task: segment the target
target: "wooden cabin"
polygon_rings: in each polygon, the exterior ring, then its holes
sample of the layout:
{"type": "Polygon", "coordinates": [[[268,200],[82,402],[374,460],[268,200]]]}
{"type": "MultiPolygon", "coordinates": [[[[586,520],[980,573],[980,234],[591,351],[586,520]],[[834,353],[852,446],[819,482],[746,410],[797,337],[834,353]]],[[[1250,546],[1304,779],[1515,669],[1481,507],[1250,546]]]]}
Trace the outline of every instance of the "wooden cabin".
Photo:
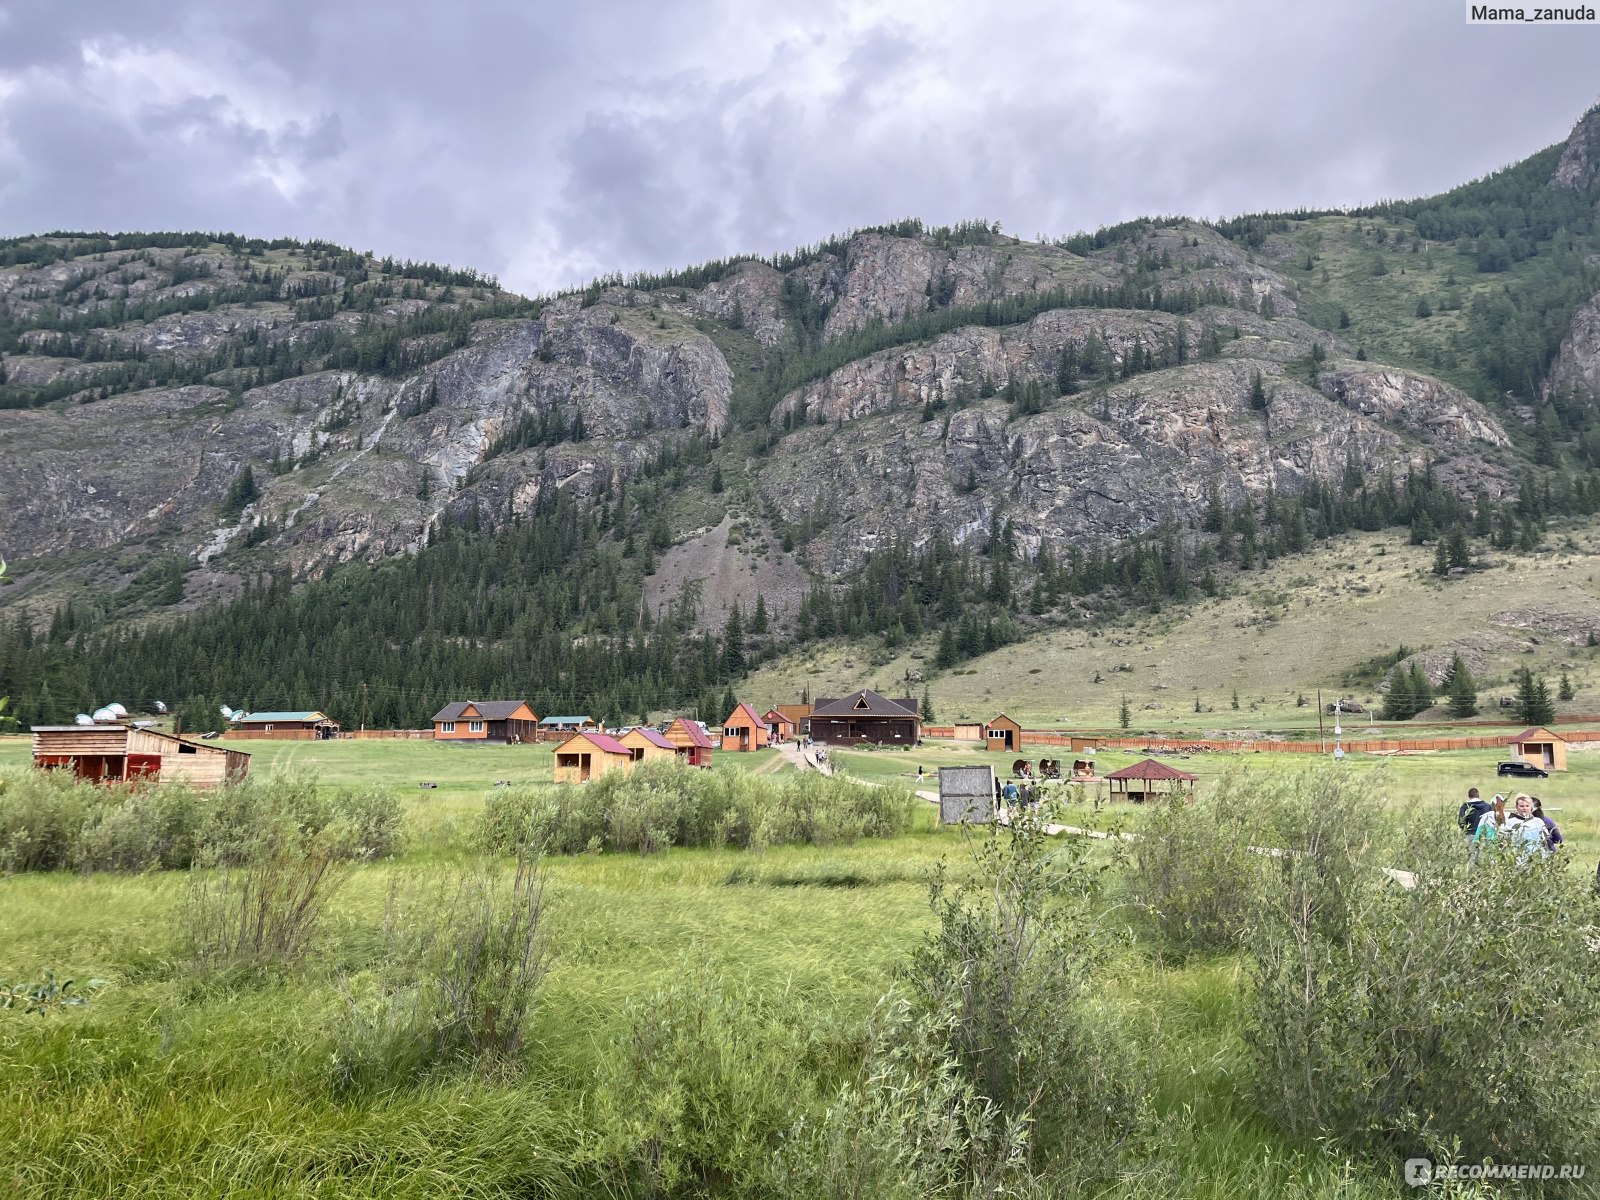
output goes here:
{"type": "Polygon", "coordinates": [[[1021,726],[1002,712],[987,723],[984,730],[984,739],[987,750],[1013,752],[1021,749],[1023,742],[1021,726]]]}
{"type": "Polygon", "coordinates": [[[672,761],[677,758],[677,747],[662,734],[648,725],[632,729],[614,740],[630,752],[634,762],[672,761]]]}
{"type": "Polygon", "coordinates": [[[1512,754],[1523,761],[1548,771],[1564,771],[1568,769],[1566,740],[1560,735],[1542,727],[1533,727],[1511,739],[1510,746],[1512,754]]]}
{"type": "Polygon", "coordinates": [[[786,741],[795,736],[797,726],[775,707],[768,710],[761,718],[768,731],[768,745],[786,741]]]}
{"type": "Polygon", "coordinates": [[[633,753],[608,735],[594,732],[585,732],[572,735],[554,749],[555,763],[554,774],[556,783],[581,783],[616,770],[631,773],[634,761],[633,753]]]}
{"type": "Polygon", "coordinates": [[[795,704],[780,704],[775,706],[775,711],[791,722],[796,733],[802,736],[807,736],[810,732],[810,718],[814,707],[810,702],[795,704]]]}
{"type": "Polygon", "coordinates": [[[724,721],[721,748],[725,750],[744,752],[757,750],[768,745],[768,728],[765,722],[748,703],[740,703],[724,721]]]}
{"type": "Polygon", "coordinates": [[[697,721],[681,717],[672,722],[664,732],[664,737],[675,746],[675,751],[687,766],[709,768],[712,764],[713,741],[697,721]]]}
{"type": "Polygon", "coordinates": [[[473,744],[515,744],[536,739],[540,720],[525,701],[468,701],[449,704],[433,716],[434,738],[440,741],[473,744]]]}
{"type": "Polygon", "coordinates": [[[811,735],[816,741],[842,745],[869,743],[885,745],[915,745],[920,738],[920,722],[918,702],[911,698],[888,699],[870,689],[862,689],[839,699],[818,699],[811,715],[811,735]]]}
{"type": "Polygon", "coordinates": [[[32,731],[32,763],[40,769],[71,770],[78,779],[109,783],[141,781],[182,783],[209,790],[248,774],[250,754],[196,742],[153,730],[121,725],[67,726],[35,726],[32,731]]]}
{"type": "Polygon", "coordinates": [[[953,724],[952,736],[954,740],[980,742],[984,741],[984,725],[978,722],[958,721],[953,724]]]}
{"type": "Polygon", "coordinates": [[[1105,778],[1109,785],[1111,799],[1124,799],[1140,802],[1179,792],[1185,792],[1192,796],[1197,775],[1182,771],[1153,759],[1146,760],[1107,774],[1105,778]]]}
{"type": "Polygon", "coordinates": [[[537,728],[537,739],[543,741],[561,741],[578,732],[598,731],[599,725],[590,716],[551,716],[538,721],[537,728]]]}
{"type": "Polygon", "coordinates": [[[233,718],[227,736],[231,738],[279,740],[327,740],[337,736],[341,724],[319,711],[265,711],[243,714],[233,718]]]}

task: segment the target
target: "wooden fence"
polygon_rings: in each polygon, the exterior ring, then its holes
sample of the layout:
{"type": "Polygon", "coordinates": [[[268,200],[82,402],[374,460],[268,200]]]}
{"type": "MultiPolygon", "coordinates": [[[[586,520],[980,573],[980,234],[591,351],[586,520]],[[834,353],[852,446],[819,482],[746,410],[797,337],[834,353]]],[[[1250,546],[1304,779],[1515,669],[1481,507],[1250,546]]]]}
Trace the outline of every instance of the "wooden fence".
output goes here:
{"type": "MultiPolygon", "coordinates": [[[[1032,746],[1056,746],[1078,751],[1093,749],[1176,752],[1191,751],[1245,753],[1276,752],[1299,753],[1330,753],[1335,742],[1331,736],[1321,740],[1231,740],[1074,735],[1057,731],[1023,730],[1022,749],[1032,746]]],[[[1433,738],[1341,740],[1340,744],[1348,753],[1396,753],[1494,749],[1509,752],[1509,733],[1495,736],[1433,738]]],[[[1600,742],[1600,730],[1570,730],[1563,730],[1561,736],[1570,744],[1600,742]]],[[[923,726],[924,737],[948,737],[954,731],[949,727],[923,726]]]]}
{"type": "Polygon", "coordinates": [[[422,740],[434,740],[434,729],[402,729],[398,730],[376,729],[359,730],[342,733],[340,737],[360,740],[381,739],[422,740]]]}

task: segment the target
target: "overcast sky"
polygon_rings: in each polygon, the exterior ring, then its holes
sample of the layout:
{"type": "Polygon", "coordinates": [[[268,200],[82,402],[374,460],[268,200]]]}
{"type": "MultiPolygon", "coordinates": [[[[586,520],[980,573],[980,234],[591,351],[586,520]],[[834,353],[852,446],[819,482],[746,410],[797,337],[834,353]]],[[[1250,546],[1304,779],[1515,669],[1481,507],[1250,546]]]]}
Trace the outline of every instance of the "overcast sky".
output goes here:
{"type": "Polygon", "coordinates": [[[383,254],[475,266],[528,294],[582,282],[601,272],[667,268],[734,253],[782,251],[851,228],[915,214],[932,224],[985,216],[1018,236],[1060,235],[1145,214],[1225,215],[1268,208],[1339,205],[1440,191],[1559,141],[1600,93],[1600,28],[1468,27],[1462,0],[1177,0],[872,2],[732,0],[411,3],[406,0],[207,0],[0,0],[0,236],[56,229],[202,229],[326,238],[383,254]]]}

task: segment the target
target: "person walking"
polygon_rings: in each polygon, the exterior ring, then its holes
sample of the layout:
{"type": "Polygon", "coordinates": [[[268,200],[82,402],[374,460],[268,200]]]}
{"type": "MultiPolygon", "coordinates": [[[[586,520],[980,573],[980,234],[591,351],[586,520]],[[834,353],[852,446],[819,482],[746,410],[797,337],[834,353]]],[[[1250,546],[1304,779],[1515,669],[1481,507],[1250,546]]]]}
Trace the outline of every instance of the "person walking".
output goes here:
{"type": "Polygon", "coordinates": [[[1473,844],[1478,827],[1483,818],[1493,812],[1493,806],[1490,802],[1483,800],[1479,789],[1476,786],[1469,788],[1466,801],[1458,809],[1457,822],[1464,835],[1469,852],[1473,844]]]}
{"type": "Polygon", "coordinates": [[[1546,844],[1550,852],[1554,852],[1564,842],[1564,838],[1557,824],[1543,811],[1541,798],[1533,797],[1533,813],[1535,817],[1545,824],[1547,837],[1546,844]]]}
{"type": "Polygon", "coordinates": [[[1504,806],[1505,798],[1502,794],[1495,794],[1491,810],[1479,817],[1470,842],[1470,863],[1475,864],[1481,856],[1486,845],[1492,846],[1498,839],[1501,827],[1505,818],[1504,806]]]}
{"type": "Polygon", "coordinates": [[[1518,864],[1526,864],[1536,858],[1547,857],[1551,852],[1546,824],[1534,815],[1534,799],[1530,794],[1520,793],[1513,800],[1514,811],[1507,817],[1503,831],[1508,837],[1516,853],[1518,864]]]}

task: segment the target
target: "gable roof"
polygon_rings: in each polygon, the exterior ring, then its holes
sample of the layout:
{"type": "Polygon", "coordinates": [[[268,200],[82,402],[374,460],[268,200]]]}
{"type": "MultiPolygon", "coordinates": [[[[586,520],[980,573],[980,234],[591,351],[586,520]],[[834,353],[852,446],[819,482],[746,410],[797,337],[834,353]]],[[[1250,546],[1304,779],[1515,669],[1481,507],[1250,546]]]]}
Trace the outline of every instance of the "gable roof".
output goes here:
{"type": "Polygon", "coordinates": [[[919,719],[917,702],[909,698],[890,700],[870,689],[863,688],[845,697],[837,699],[818,698],[811,714],[813,719],[820,717],[857,717],[908,718],[919,719]]]}
{"type": "Polygon", "coordinates": [[[327,721],[332,720],[320,711],[312,710],[308,711],[275,711],[255,712],[239,715],[232,719],[235,724],[249,723],[327,721]]]}
{"type": "Polygon", "coordinates": [[[629,731],[620,741],[637,736],[660,748],[674,751],[678,748],[653,727],[641,726],[629,731]]]}
{"type": "Polygon", "coordinates": [[[1004,726],[1012,726],[1020,729],[1020,724],[1002,711],[986,723],[986,728],[992,728],[1004,726]]]}
{"type": "Polygon", "coordinates": [[[609,735],[587,731],[576,733],[555,747],[555,752],[560,753],[568,746],[577,741],[585,741],[606,753],[623,755],[632,758],[631,752],[609,735]]]}
{"type": "Polygon", "coordinates": [[[679,717],[669,727],[669,732],[674,728],[681,729],[692,746],[704,748],[712,748],[714,744],[709,736],[700,726],[697,722],[679,717]]]}
{"type": "Polygon", "coordinates": [[[1565,741],[1566,739],[1554,732],[1543,727],[1531,727],[1511,739],[1511,744],[1519,744],[1530,741],[1565,741]]]}
{"type": "Polygon", "coordinates": [[[1177,780],[1196,781],[1198,776],[1172,767],[1153,759],[1148,758],[1140,762],[1107,774],[1105,779],[1148,781],[1164,781],[1177,780]]]}
{"type": "Polygon", "coordinates": [[[571,715],[567,716],[548,716],[538,723],[543,726],[577,725],[585,723],[592,723],[592,718],[586,715],[580,716],[571,715]]]}
{"type": "Polygon", "coordinates": [[[770,724],[786,724],[793,725],[795,722],[776,707],[769,709],[761,718],[763,722],[770,724]]]}
{"type": "Polygon", "coordinates": [[[725,727],[739,724],[737,719],[742,713],[746,718],[748,724],[752,726],[764,726],[765,722],[748,703],[742,701],[723,723],[725,727]]]}
{"type": "Polygon", "coordinates": [[[526,702],[519,700],[509,701],[469,701],[452,703],[442,709],[432,717],[434,722],[457,720],[463,717],[469,707],[476,710],[478,716],[488,720],[504,720],[511,719],[517,710],[526,706],[526,702]]]}

